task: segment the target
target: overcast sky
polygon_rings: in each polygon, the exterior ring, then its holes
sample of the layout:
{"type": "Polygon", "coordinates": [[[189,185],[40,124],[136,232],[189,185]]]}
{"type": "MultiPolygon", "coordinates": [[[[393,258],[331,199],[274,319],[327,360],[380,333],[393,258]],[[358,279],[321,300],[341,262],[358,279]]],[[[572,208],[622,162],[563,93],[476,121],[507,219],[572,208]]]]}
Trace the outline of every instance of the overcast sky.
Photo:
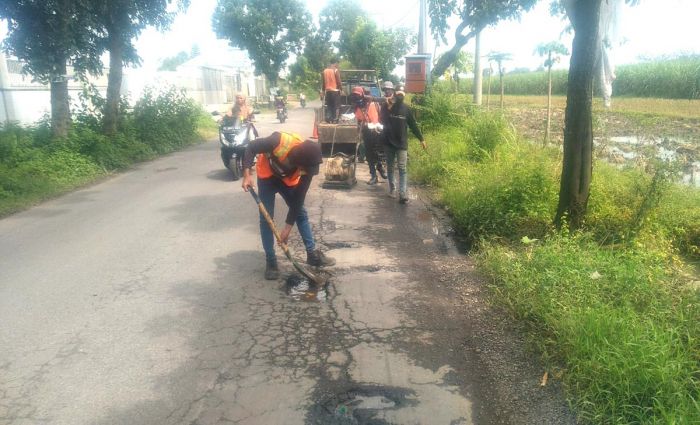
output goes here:
{"type": "MultiPolygon", "coordinates": [[[[625,44],[615,49],[615,59],[618,64],[635,62],[640,57],[653,57],[681,53],[700,53],[700,25],[697,21],[700,14],[700,0],[642,0],[637,7],[624,7],[620,22],[619,34],[625,44]]],[[[223,40],[217,40],[211,28],[211,15],[218,0],[193,0],[187,13],[178,17],[169,31],[163,34],[151,29],[144,32],[137,42],[138,52],[144,60],[144,69],[155,69],[162,59],[190,49],[196,43],[202,51],[216,51],[228,43],[223,40]]],[[[512,53],[514,60],[508,64],[508,68],[525,67],[533,69],[540,65],[541,59],[533,55],[533,51],[539,43],[558,40],[564,27],[564,21],[549,15],[549,0],[540,0],[536,8],[524,15],[520,21],[504,22],[493,28],[486,30],[482,36],[482,53],[486,55],[490,51],[500,51],[512,53]]],[[[354,0],[365,9],[376,22],[385,27],[403,26],[417,30],[418,12],[418,0],[354,0]]],[[[315,18],[326,4],[326,0],[306,0],[307,7],[315,18]]],[[[570,48],[571,38],[566,35],[562,42],[570,48]]],[[[437,47],[437,54],[445,50],[447,46],[442,45],[437,47]]],[[[473,52],[473,41],[465,49],[473,52]]],[[[4,26],[3,22],[0,37],[4,36],[4,26]]],[[[431,51],[435,50],[431,39],[431,51]]],[[[568,61],[564,61],[562,66],[568,65],[568,61]]]]}

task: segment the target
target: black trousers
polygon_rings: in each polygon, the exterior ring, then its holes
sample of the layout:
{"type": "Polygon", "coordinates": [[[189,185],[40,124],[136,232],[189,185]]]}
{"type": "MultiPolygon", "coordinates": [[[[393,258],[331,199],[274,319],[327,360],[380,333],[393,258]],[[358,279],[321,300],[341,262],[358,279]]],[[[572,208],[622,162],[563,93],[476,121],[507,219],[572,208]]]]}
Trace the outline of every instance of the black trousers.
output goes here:
{"type": "Polygon", "coordinates": [[[340,91],[325,91],[325,105],[326,109],[325,112],[325,116],[326,122],[335,122],[338,118],[338,113],[340,105],[340,91]]]}

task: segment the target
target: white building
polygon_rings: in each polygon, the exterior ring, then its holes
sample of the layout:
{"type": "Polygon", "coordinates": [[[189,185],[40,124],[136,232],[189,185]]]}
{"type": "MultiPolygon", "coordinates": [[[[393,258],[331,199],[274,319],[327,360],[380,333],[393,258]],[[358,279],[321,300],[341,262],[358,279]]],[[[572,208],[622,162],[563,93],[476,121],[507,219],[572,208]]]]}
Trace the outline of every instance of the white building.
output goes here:
{"type": "MultiPolygon", "coordinates": [[[[171,86],[184,89],[189,96],[201,104],[207,110],[222,109],[223,104],[231,104],[234,100],[235,94],[241,92],[251,98],[259,98],[267,101],[267,85],[264,77],[254,75],[252,63],[245,52],[238,49],[229,48],[213,53],[203,53],[181,65],[174,71],[150,71],[142,69],[125,68],[121,91],[123,95],[128,95],[131,103],[139,99],[146,87],[163,88],[171,86]]],[[[22,63],[15,59],[7,58],[0,53],[0,123],[14,121],[30,125],[50,113],[50,86],[33,81],[31,77],[21,73],[22,63]]],[[[69,94],[74,104],[82,88],[81,83],[71,78],[72,71],[69,67],[69,94]]],[[[102,94],[106,94],[108,69],[105,69],[103,75],[89,79],[102,94]]]]}
{"type": "MultiPolygon", "coordinates": [[[[23,124],[32,124],[46,115],[50,115],[51,106],[49,86],[33,80],[31,76],[22,74],[22,62],[13,58],[8,58],[0,52],[0,125],[9,122],[19,122],[23,124]]],[[[68,90],[74,104],[82,90],[81,84],[72,77],[73,72],[72,67],[67,67],[69,81],[68,90]]],[[[104,94],[107,86],[106,69],[103,76],[90,78],[90,82],[95,85],[98,90],[104,94]]]]}

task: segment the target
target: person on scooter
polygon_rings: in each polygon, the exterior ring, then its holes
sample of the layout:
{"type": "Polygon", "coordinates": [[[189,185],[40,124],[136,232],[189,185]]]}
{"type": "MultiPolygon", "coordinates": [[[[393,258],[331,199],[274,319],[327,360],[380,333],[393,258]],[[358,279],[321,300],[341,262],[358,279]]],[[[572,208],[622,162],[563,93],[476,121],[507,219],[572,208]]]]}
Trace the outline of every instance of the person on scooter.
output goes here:
{"type": "Polygon", "coordinates": [[[368,92],[362,87],[357,86],[352,89],[351,95],[351,99],[355,107],[355,116],[357,123],[368,164],[371,179],[366,184],[373,185],[377,184],[377,170],[384,180],[387,178],[377,154],[377,150],[382,148],[380,137],[380,132],[376,126],[379,122],[379,105],[373,101],[368,92]]]}
{"type": "Polygon", "coordinates": [[[248,106],[246,100],[246,96],[242,93],[237,93],[236,96],[235,102],[231,110],[230,115],[238,119],[242,122],[252,120],[253,116],[253,112],[248,106]]]}
{"type": "MultiPolygon", "coordinates": [[[[283,229],[280,233],[282,242],[286,244],[294,224],[296,224],[307,252],[307,264],[318,267],[334,265],[336,260],[326,256],[316,246],[307,212],[303,205],[313,177],[319,173],[319,165],[323,162],[319,143],[308,139],[304,141],[298,134],[274,131],[269,137],[255,139],[247,146],[243,161],[244,169],[242,187],[245,191],[254,186],[251,171],[255,156],[258,157],[256,167],[258,193],[261,200],[271,217],[274,217],[275,195],[280,194],[289,208],[283,229]]],[[[279,274],[274,245],[274,235],[267,222],[261,213],[260,218],[260,232],[266,259],[265,279],[274,280],[279,278],[279,274]]]]}

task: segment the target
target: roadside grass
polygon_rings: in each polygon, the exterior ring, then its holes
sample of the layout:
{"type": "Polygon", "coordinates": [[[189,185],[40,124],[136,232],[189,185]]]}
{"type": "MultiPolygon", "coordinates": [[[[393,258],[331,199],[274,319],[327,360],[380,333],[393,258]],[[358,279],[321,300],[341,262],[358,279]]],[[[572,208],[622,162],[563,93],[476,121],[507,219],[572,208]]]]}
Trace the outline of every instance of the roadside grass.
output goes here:
{"type": "Polygon", "coordinates": [[[688,424],[700,422],[698,364],[700,360],[700,333],[697,325],[700,315],[698,291],[687,286],[669,267],[667,256],[662,252],[631,248],[623,250],[602,246],[583,235],[571,236],[555,235],[527,246],[517,248],[486,242],[477,256],[481,270],[492,279],[494,298],[509,309],[530,332],[544,357],[552,366],[554,374],[561,377],[574,398],[573,403],[580,418],[589,423],[688,424]]]}
{"type": "MultiPolygon", "coordinates": [[[[581,234],[558,233],[551,225],[558,197],[561,155],[557,147],[545,148],[521,139],[500,112],[487,113],[474,110],[452,125],[429,114],[421,114],[421,125],[432,130],[426,136],[430,150],[426,153],[410,143],[409,175],[416,182],[433,186],[439,201],[453,218],[456,231],[470,240],[482,271],[491,278],[493,301],[509,310],[527,329],[553,373],[565,383],[572,403],[583,423],[700,424],[700,326],[700,289],[696,272],[685,264],[700,260],[700,190],[672,183],[673,172],[658,164],[653,175],[634,167],[622,168],[596,161],[587,218],[581,234]]],[[[442,112],[462,112],[464,107],[452,107],[443,99],[442,112]]],[[[460,96],[438,94],[458,104],[460,96]]]]}
{"type": "Polygon", "coordinates": [[[42,201],[96,181],[112,172],[127,168],[132,165],[210,138],[216,133],[216,123],[198,106],[178,91],[172,89],[161,92],[149,92],[137,102],[134,111],[122,117],[120,132],[109,138],[100,133],[100,120],[95,116],[79,110],[68,137],[64,139],[52,140],[50,136],[50,127],[46,120],[31,126],[19,126],[15,124],[0,127],[0,217],[16,212],[42,201]]]}

